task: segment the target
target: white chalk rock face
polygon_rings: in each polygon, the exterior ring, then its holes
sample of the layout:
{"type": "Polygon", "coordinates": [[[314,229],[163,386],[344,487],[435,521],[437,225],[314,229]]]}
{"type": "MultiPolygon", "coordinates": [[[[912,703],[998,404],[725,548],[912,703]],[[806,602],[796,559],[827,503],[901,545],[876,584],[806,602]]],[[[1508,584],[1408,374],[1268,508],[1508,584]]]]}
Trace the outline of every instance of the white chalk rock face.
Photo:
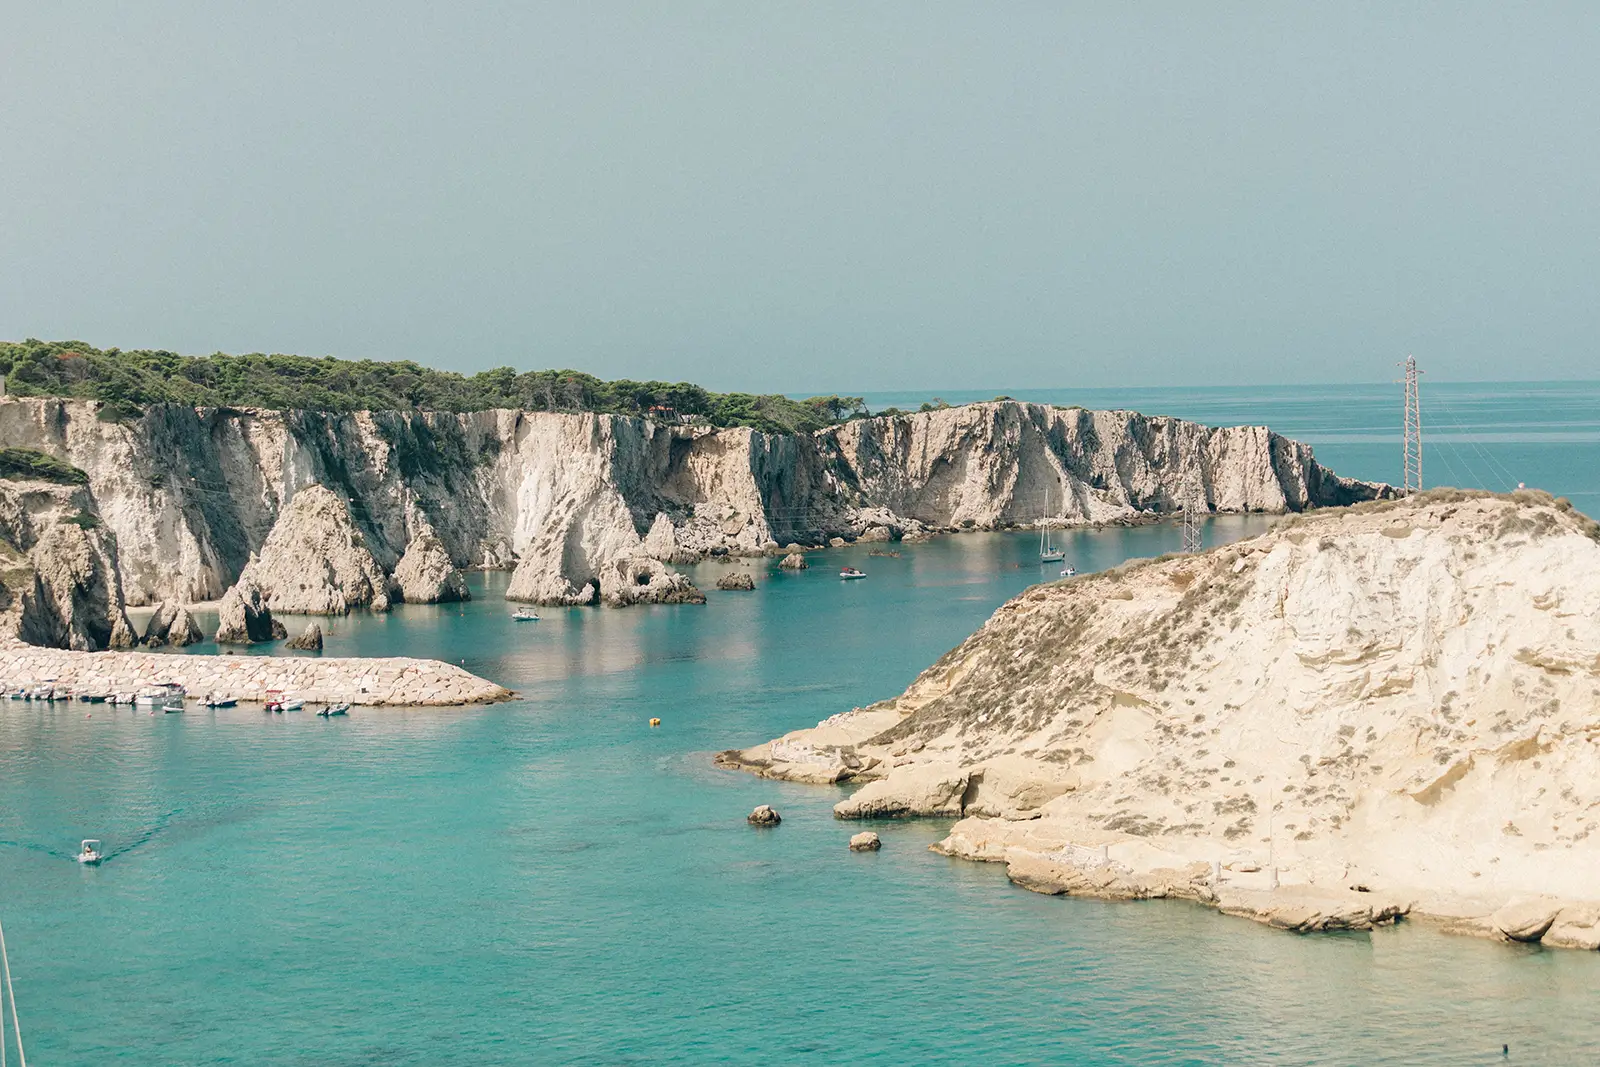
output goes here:
{"type": "Polygon", "coordinates": [[[1284,519],[1270,533],[1198,554],[1140,562],[1028,590],[1000,608],[980,630],[924,672],[902,696],[719,759],[723,764],[796,781],[855,780],[866,784],[834,809],[840,817],[963,816],[942,848],[953,855],[1044,867],[1016,879],[1047,892],[1194,896],[1255,918],[1279,913],[1282,892],[1317,887],[1316,913],[1334,924],[1344,908],[1380,923],[1414,902],[1419,913],[1481,915],[1484,935],[1578,945],[1593,941],[1600,890],[1600,750],[1594,685],[1600,657],[1600,526],[1547,494],[1436,490],[1401,501],[1380,501],[1284,519]],[[1220,868],[1230,891],[1205,897],[1188,871],[1220,868]],[[1268,894],[1253,904],[1237,894],[1268,894]]]}
{"type": "Polygon", "coordinates": [[[259,557],[245,568],[249,578],[267,597],[273,611],[280,613],[341,614],[362,606],[381,612],[389,609],[388,582],[352,519],[347,503],[323,485],[310,485],[297,493],[279,517],[265,541],[259,557]]]}
{"type": "Polygon", "coordinates": [[[126,616],[115,560],[114,542],[102,528],[88,528],[66,521],[47,528],[33,550],[34,588],[24,596],[32,610],[24,609],[21,637],[31,643],[84,651],[132,647],[138,638],[126,616]]]}
{"type": "Polygon", "coordinates": [[[126,618],[123,592],[117,567],[115,538],[100,518],[92,492],[80,485],[21,478],[4,478],[0,480],[0,635],[13,636],[30,643],[86,651],[130,647],[138,637],[126,618]]]}
{"type": "Polygon", "coordinates": [[[391,582],[402,600],[408,603],[433,603],[467,601],[472,598],[461,571],[455,567],[448,550],[431,525],[424,523],[418,530],[394,571],[391,582]]]}
{"type": "Polygon", "coordinates": [[[764,545],[897,534],[915,541],[931,530],[984,529],[1008,524],[1114,522],[1173,509],[1184,485],[1199,483],[1210,511],[1280,511],[1350,503],[1390,492],[1389,488],[1340,478],[1315,463],[1310,448],[1257,427],[1211,428],[1168,418],[1009,402],[986,403],[899,417],[864,419],[811,434],[775,435],[744,428],[667,427],[634,417],[520,412],[284,412],[155,406],[136,422],[101,421],[94,401],[0,397],[0,446],[37,449],[82,468],[115,543],[129,603],[191,602],[219,597],[254,554],[267,555],[264,539],[310,484],[339,485],[360,521],[369,552],[385,570],[402,558],[419,517],[432,525],[453,559],[489,567],[520,567],[516,588],[532,599],[566,603],[596,597],[589,587],[603,562],[644,554],[673,565],[715,554],[758,555],[764,545]]]}

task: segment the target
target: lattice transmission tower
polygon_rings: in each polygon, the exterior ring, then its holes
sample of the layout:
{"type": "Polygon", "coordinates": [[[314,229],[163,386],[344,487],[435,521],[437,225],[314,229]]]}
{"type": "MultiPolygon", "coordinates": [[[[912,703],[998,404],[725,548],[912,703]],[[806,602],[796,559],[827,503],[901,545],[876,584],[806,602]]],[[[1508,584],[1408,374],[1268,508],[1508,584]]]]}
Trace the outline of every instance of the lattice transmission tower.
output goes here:
{"type": "Polygon", "coordinates": [[[1184,477],[1182,490],[1182,552],[1187,554],[1202,552],[1203,544],[1202,518],[1205,510],[1205,501],[1199,454],[1197,449],[1184,477]]]}
{"type": "Polygon", "coordinates": [[[1420,413],[1419,372],[1414,356],[1408,356],[1402,365],[1405,373],[1404,390],[1403,496],[1422,491],[1423,486],[1422,461],[1422,430],[1420,413]]]}

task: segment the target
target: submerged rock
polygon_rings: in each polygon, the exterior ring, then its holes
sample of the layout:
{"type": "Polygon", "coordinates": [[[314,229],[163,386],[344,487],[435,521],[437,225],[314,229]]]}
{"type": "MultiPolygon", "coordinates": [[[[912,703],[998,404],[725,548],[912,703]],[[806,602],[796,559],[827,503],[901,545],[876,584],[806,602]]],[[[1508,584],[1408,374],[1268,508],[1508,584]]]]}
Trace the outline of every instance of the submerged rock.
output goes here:
{"type": "Polygon", "coordinates": [[[242,575],[240,581],[226,591],[218,607],[219,625],[215,639],[218,644],[248,644],[281,639],[287,636],[286,628],[274,618],[261,589],[249,578],[242,575]]]}
{"type": "Polygon", "coordinates": [[[468,601],[471,596],[461,571],[455,567],[447,549],[430,524],[422,523],[392,574],[393,585],[402,600],[408,603],[434,603],[468,601]]]}
{"type": "Polygon", "coordinates": [[[285,647],[296,650],[321,651],[323,647],[323,634],[320,624],[310,623],[302,633],[286,641],[285,647]]]}
{"type": "Polygon", "coordinates": [[[275,611],[305,614],[341,614],[362,606],[381,612],[389,609],[388,582],[353,521],[347,503],[323,485],[311,485],[298,492],[279,516],[262,547],[259,557],[248,565],[250,579],[263,591],[275,611]]]}
{"type": "Polygon", "coordinates": [[[848,846],[850,851],[877,851],[882,847],[879,835],[870,831],[856,834],[851,837],[848,846]]]}
{"type": "Polygon", "coordinates": [[[755,808],[746,819],[749,824],[759,826],[774,826],[781,823],[781,817],[778,812],[769,805],[764,804],[755,808]]]}
{"type": "Polygon", "coordinates": [[[715,584],[717,589],[727,591],[754,591],[754,581],[750,574],[742,572],[732,572],[720,576],[715,584]]]}

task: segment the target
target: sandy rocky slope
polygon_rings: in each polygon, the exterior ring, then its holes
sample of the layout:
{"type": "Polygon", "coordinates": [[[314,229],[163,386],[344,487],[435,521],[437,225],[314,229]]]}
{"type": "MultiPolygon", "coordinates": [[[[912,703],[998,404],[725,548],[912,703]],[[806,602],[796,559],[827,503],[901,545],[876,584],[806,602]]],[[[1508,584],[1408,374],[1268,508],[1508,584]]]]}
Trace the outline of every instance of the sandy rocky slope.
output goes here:
{"type": "Polygon", "coordinates": [[[928,815],[959,818],[936,848],[958,858],[1005,863],[1013,881],[1041,892],[1126,897],[1185,897],[1290,929],[1364,928],[1406,915],[1435,919],[1460,932],[1594,950],[1600,940],[1600,527],[1564,502],[1531,490],[1507,496],[1439,489],[1414,497],[1287,517],[1265,535],[1198,554],[1144,561],[1031,589],[1002,606],[979,631],[924,672],[902,695],[747,750],[720,754],[719,763],[779,779],[860,785],[834,808],[840,818],[928,815]]]}
{"type": "Polygon", "coordinates": [[[672,566],[713,557],[751,555],[854,538],[883,540],[1050,522],[1065,524],[1135,522],[1172,510],[1192,491],[1214,512],[1290,512],[1383,496],[1389,488],[1338,477],[1315,463],[1309,448],[1259,427],[1209,428],[1169,418],[1004,401],[858,421],[804,435],[775,435],[594,414],[268,411],[157,406],[136,420],[120,422],[91,400],[0,399],[0,446],[42,451],[86,472],[89,508],[105,526],[87,550],[114,550],[118,579],[128,604],[191,603],[219,598],[244,575],[276,610],[340,612],[403,598],[445,599],[462,594],[461,567],[512,569],[509,597],[554,604],[699,601],[701,594],[672,566]]]}

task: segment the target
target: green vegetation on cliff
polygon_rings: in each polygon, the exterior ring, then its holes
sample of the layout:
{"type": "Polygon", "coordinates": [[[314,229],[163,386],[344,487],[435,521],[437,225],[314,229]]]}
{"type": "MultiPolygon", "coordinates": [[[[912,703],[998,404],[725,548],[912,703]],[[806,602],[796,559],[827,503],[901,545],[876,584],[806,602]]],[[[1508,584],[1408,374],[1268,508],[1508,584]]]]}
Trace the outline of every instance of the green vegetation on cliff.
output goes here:
{"type": "Polygon", "coordinates": [[[63,461],[41,452],[22,448],[0,448],[0,478],[23,480],[38,480],[68,485],[86,485],[89,477],[84,471],[63,461]]]}
{"type": "Polygon", "coordinates": [[[511,407],[535,411],[581,411],[703,420],[715,426],[747,426],[771,433],[807,432],[866,414],[861,398],[829,396],[797,401],[780,395],[718,394],[689,383],[606,381],[572,370],[517,371],[505,366],[466,376],[408,362],[355,361],[287,355],[183,356],[164,351],[99,350],[77,341],[47,342],[31,339],[21,342],[0,342],[0,370],[12,395],[73,397],[106,402],[104,418],[137,418],[148,405],[171,403],[196,406],[334,411],[419,409],[459,412],[511,407]]]}

